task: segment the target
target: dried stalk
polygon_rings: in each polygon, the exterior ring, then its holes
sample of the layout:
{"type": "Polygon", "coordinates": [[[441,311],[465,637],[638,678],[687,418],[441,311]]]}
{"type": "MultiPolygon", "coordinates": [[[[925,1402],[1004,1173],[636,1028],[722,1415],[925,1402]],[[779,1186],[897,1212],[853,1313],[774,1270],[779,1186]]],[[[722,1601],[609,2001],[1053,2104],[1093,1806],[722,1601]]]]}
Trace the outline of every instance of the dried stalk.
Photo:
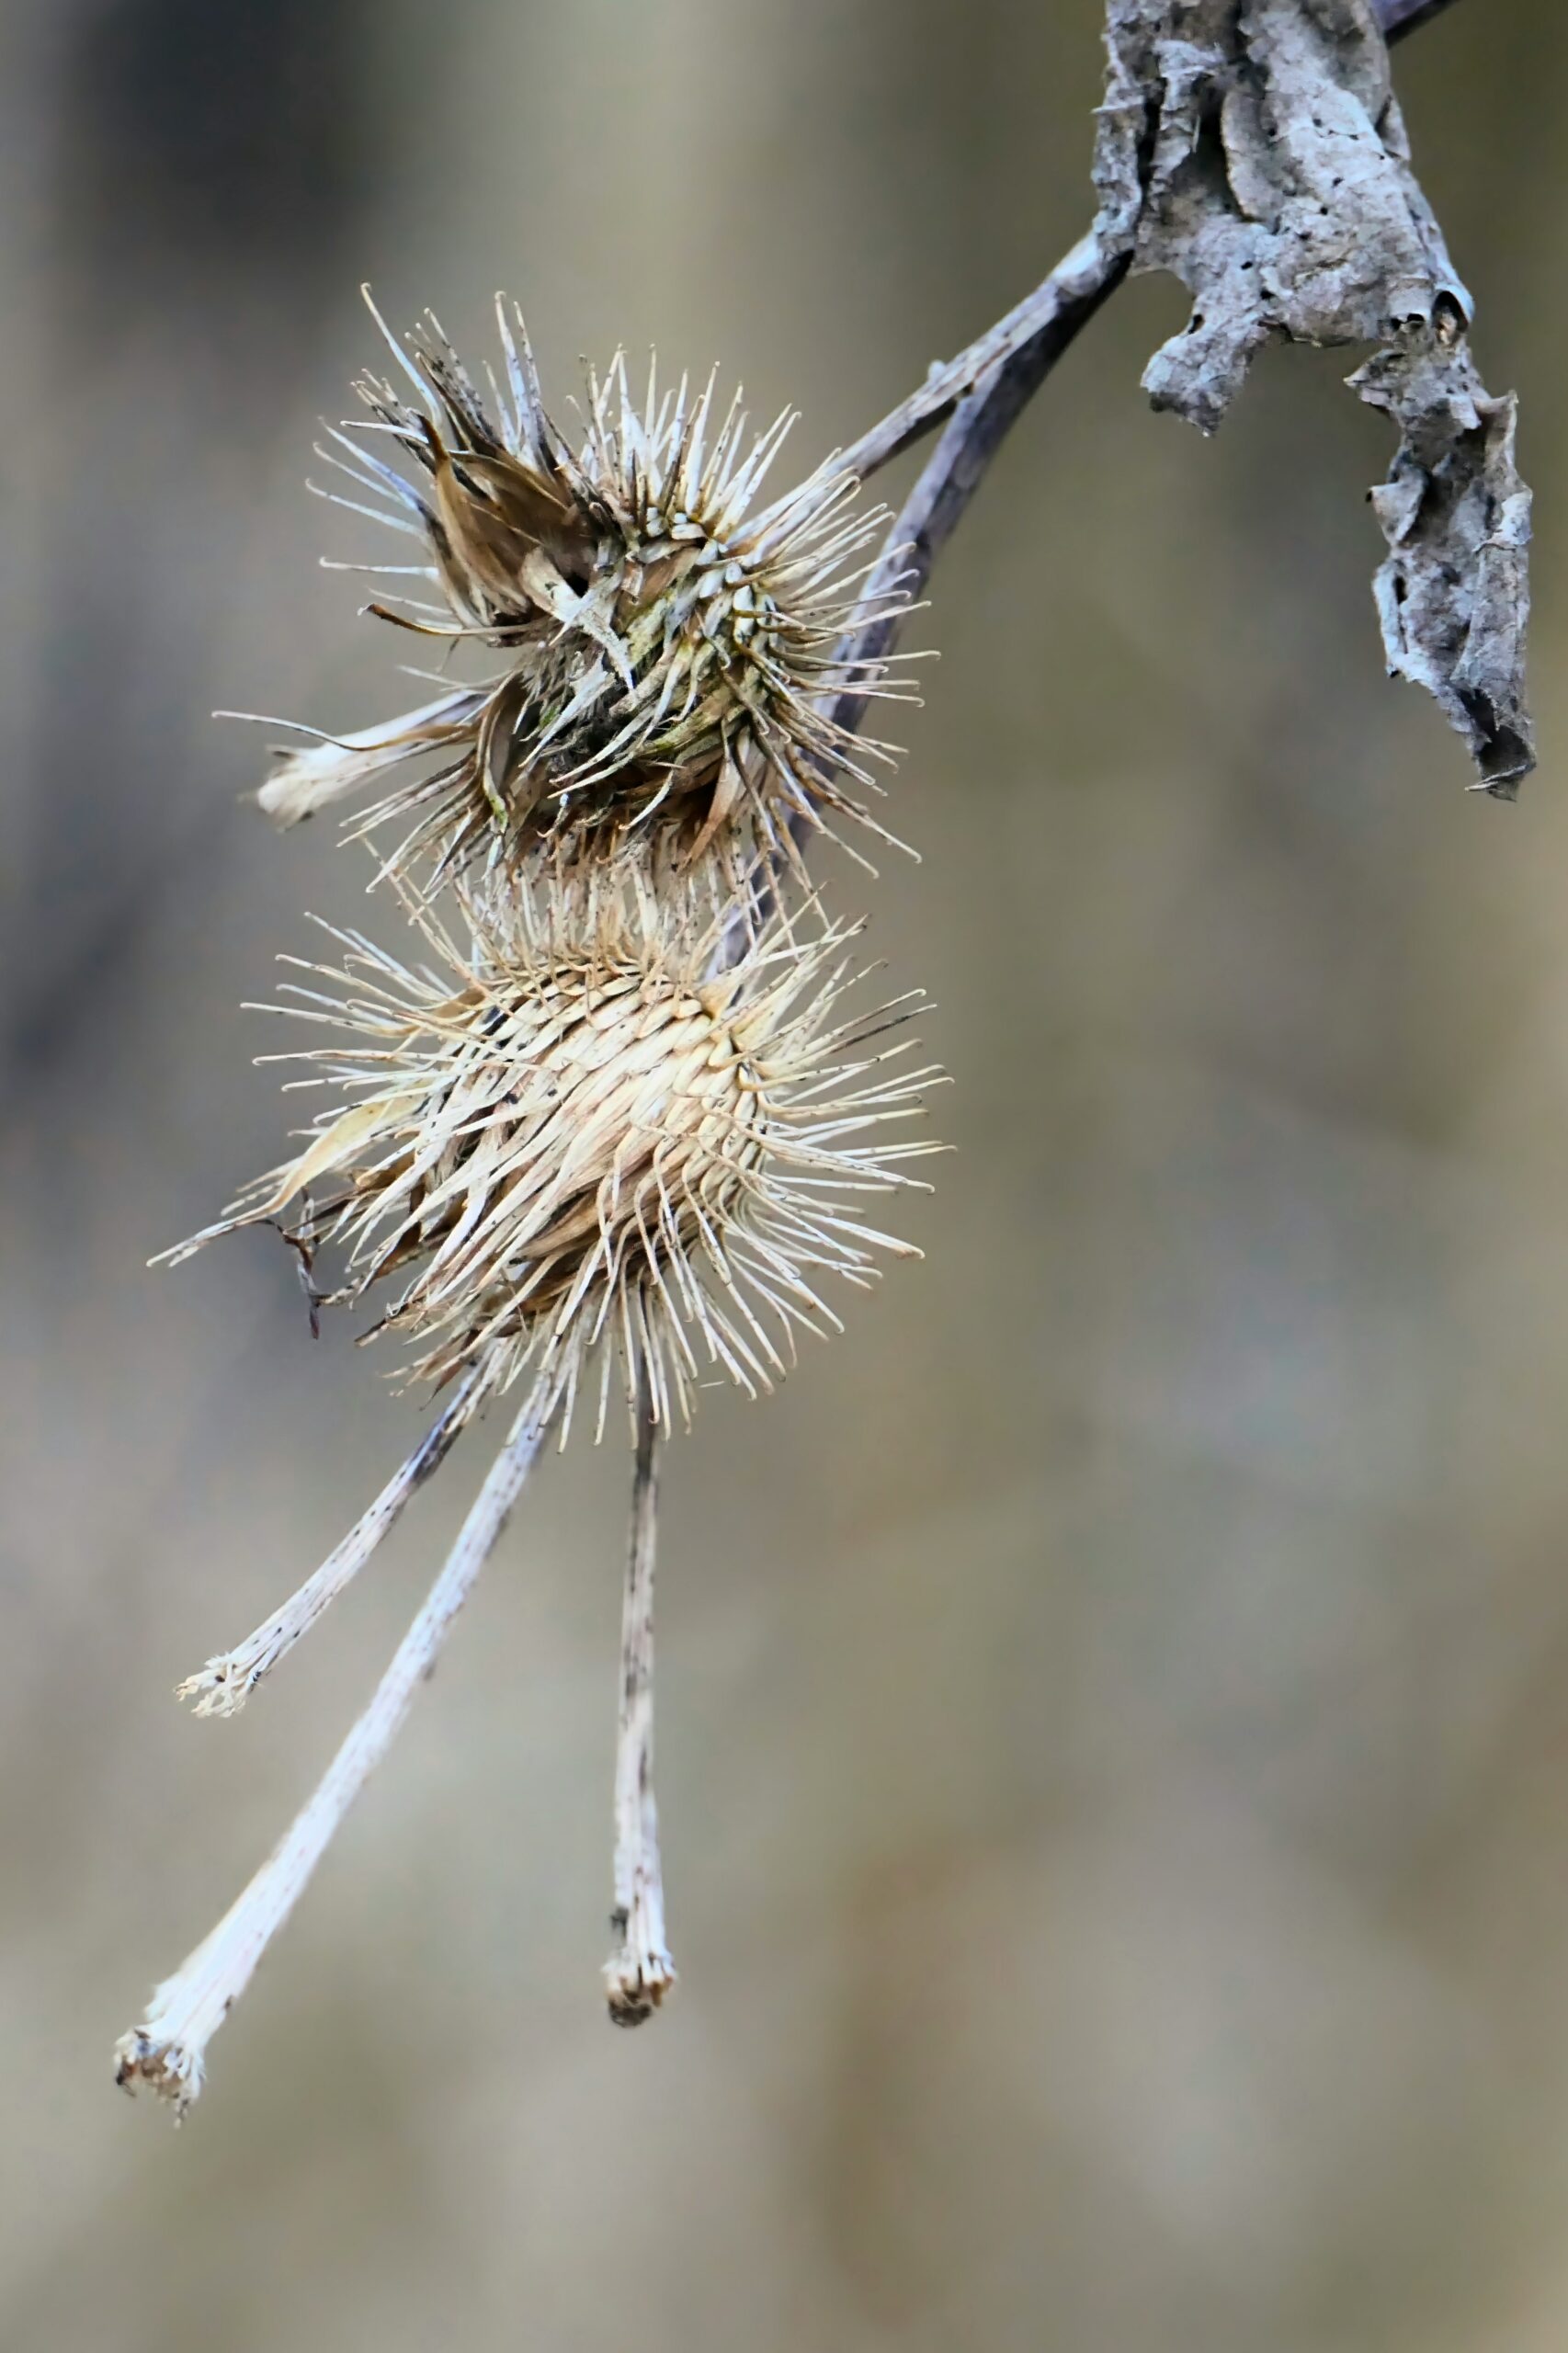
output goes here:
{"type": "MultiPolygon", "coordinates": [[[[860,608],[872,616],[854,634],[844,654],[864,662],[887,658],[893,649],[911,604],[925,591],[935,559],[961,517],[1009,429],[1059,358],[1126,276],[1131,255],[1110,243],[1097,227],[1088,232],[1024,302],[856,445],[847,460],[866,472],[908,446],[944,415],[950,420],[895,520],[875,567],[867,579],[860,608]],[[902,587],[906,602],[890,606],[890,594],[902,587]],[[946,397],[949,383],[960,387],[955,397],[946,397]]],[[[835,698],[831,717],[845,731],[856,730],[865,711],[866,695],[853,685],[835,698]]]]}
{"type": "Polygon", "coordinates": [[[651,2016],[676,1978],[665,1940],[663,1886],[653,1780],[653,1597],[658,1487],[658,1453],[662,1433],[647,1376],[640,1374],[635,1400],[636,1446],[629,1558],[622,1621],[620,1691],[615,1787],[615,1898],[610,1925],[621,1946],[605,1968],[609,2018],[619,2027],[635,2027],[651,2016]]]}
{"type": "MultiPolygon", "coordinates": [[[[925,382],[841,454],[843,465],[864,480],[939,426],[980,392],[989,395],[969,410],[966,429],[950,449],[944,471],[954,477],[974,470],[976,483],[1010,424],[1055,363],[1125,274],[1129,255],[1105,252],[1097,223],[1041,283],[954,358],[933,366],[925,382]]],[[[1390,46],[1453,4],[1451,0],[1372,0],[1372,12],[1390,46]]],[[[889,549],[915,537],[905,527],[908,507],[889,534],[889,549]]],[[[955,523],[969,497],[965,492],[952,518],[955,523]]],[[[938,547],[953,527],[950,521],[936,540],[938,547]]],[[[934,484],[926,502],[937,506],[934,484]]]]}
{"type": "Polygon", "coordinates": [[[1374,10],[1386,41],[1391,45],[1427,22],[1451,4],[1451,0],[1374,0],[1374,10]]]}
{"type": "MultiPolygon", "coordinates": [[[[919,545],[922,515],[936,522],[932,555],[948,537],[1011,424],[1059,358],[1126,274],[1129,254],[1107,251],[1097,226],[1084,237],[1037,287],[953,359],[932,367],[926,381],[843,452],[842,464],[865,480],[963,408],[962,427],[939,460],[934,459],[889,535],[887,549],[919,545]]],[[[1453,4],[1451,0],[1374,0],[1374,15],[1391,46],[1453,4]]],[[[888,644],[898,635],[896,620],[889,627],[888,644]]],[[[871,602],[874,578],[861,601],[871,602]]]]}
{"type": "Polygon", "coordinates": [[[194,1699],[197,1716],[236,1714],[257,1684],[302,1637],[365,1565],[413,1495],[439,1468],[472,1415],[473,1383],[471,1380],[462,1386],[348,1534],[322,1564],[284,1604],[230,1653],[213,1658],[177,1687],[177,1697],[194,1699]]]}
{"type": "Polygon", "coordinates": [[[173,1976],[156,1986],[147,2018],[117,2044],[117,2081],[128,2090],[143,2081],[174,2102],[181,2117],[202,2088],[205,2046],[248,1983],[268,1944],[290,1914],[347,1812],[395,1737],[419,1684],[430,1675],[448,1631],[506,1524],[542,1440],[545,1427],[529,1407],[519,1415],[489,1472],[440,1573],[367,1708],[342,1745],[325,1776],[285,1836],[220,1923],[173,1976]]]}

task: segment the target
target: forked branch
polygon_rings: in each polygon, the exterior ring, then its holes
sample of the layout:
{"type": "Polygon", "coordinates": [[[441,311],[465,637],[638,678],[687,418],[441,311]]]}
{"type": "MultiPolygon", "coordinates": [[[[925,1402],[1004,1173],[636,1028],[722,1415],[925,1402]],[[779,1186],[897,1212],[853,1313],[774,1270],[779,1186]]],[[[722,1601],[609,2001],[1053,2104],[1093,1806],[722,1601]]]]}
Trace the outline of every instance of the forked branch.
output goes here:
{"type": "Polygon", "coordinates": [[[146,2019],[117,2044],[117,2081],[128,2090],[148,2083],[184,2114],[202,2088],[207,2044],[249,1982],[265,1950],[293,1908],[348,1809],[392,1744],[420,1683],[430,1675],[449,1631],[506,1524],[542,1441],[543,1427],[529,1407],[515,1422],[423,1607],[410,1627],[367,1709],[347,1735],[322,1781],[284,1837],[219,1924],[171,1977],[155,1987],[146,2019]]]}

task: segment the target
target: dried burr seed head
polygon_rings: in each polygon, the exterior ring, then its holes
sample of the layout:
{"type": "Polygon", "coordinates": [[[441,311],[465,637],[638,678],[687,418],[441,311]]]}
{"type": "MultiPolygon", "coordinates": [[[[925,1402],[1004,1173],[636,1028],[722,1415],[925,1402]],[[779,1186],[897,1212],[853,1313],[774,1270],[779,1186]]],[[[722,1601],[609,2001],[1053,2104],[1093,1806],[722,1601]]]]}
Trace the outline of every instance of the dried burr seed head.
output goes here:
{"type": "Polygon", "coordinates": [[[388,438],[406,473],[346,432],[319,452],[376,501],[338,500],[427,543],[427,563],[383,569],[422,574],[438,585],[445,604],[377,603],[369,610],[433,639],[487,646],[498,658],[489,676],[376,727],[281,756],[259,799],[283,823],[296,822],[376,779],[408,772],[358,820],[358,830],[403,827],[388,866],[446,872],[483,863],[504,874],[547,844],[560,865],[605,864],[649,849],[655,864],[704,870],[713,900],[734,893],[760,857],[796,858],[791,828],[826,827],[847,816],[881,834],[854,792],[874,785],[864,760],[888,749],[846,732],[821,707],[840,688],[892,696],[883,663],[858,661],[849,637],[857,558],[883,532],[886,512],[850,513],[858,483],[830,459],[794,491],[758,509],[756,494],[794,418],[789,411],[754,439],[740,406],[681,381],[636,404],[619,355],[604,381],[590,375],[582,445],[574,450],[545,412],[521,315],[497,303],[507,381],[483,400],[432,317],[402,346],[381,326],[415,401],[373,375],[356,386],[371,416],[358,432],[388,438]]]}
{"type": "Polygon", "coordinates": [[[914,1117],[935,1070],[903,1070],[904,1043],[869,1045],[915,1013],[909,997],[835,1025],[831,1017],[854,980],[846,926],[826,925],[806,940],[778,923],[728,969],[715,968],[716,926],[704,933],[641,885],[517,901],[505,930],[464,898],[473,935],[465,953],[424,908],[417,919],[444,972],[413,971],[352,934],[341,969],[312,965],[332,992],[295,987],[293,1011],[344,1026],[349,1041],[303,1054],[347,1100],[323,1111],[299,1156],[245,1190],[223,1222],[169,1255],[176,1259],[235,1226],[275,1221],[311,1264],[323,1250],[340,1256],[344,1276],[331,1301],[387,1300],[378,1325],[415,1343],[414,1373],[437,1383],[472,1376],[479,1399],[529,1375],[541,1410],[574,1402],[588,1358],[600,1350],[599,1426],[617,1341],[631,1374],[645,1365],[659,1418],[689,1417],[692,1389],[711,1365],[754,1393],[787,1369],[797,1331],[837,1324],[813,1284],[823,1270],[863,1286],[877,1271],[875,1253],[918,1254],[849,1213],[856,1196],[913,1184],[901,1164],[937,1146],[861,1141],[880,1123],[914,1117]]]}

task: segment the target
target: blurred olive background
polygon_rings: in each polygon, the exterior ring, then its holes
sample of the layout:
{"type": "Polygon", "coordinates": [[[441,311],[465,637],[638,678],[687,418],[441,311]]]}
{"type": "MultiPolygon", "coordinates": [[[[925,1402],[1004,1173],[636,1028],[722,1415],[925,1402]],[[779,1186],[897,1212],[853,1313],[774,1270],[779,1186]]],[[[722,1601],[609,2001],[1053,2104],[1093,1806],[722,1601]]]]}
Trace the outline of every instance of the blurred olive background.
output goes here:
{"type": "Polygon", "coordinates": [[[239,1637],[336,1541],[420,1426],[337,1325],[312,1346],[291,1261],[266,1234],[175,1273],[142,1264],[278,1154],[285,1112],[255,998],[305,910],[396,931],[325,824],[274,838],[244,803],[264,739],[212,707],[282,711],[333,729],[398,709],[404,647],[314,557],[365,555],[369,529],[302,486],[317,414],[377,355],[361,278],[396,323],[430,302],[464,349],[489,349],[496,286],[521,297],[561,401],[619,339],[801,406],[803,470],[1012,301],[1080,232],[1098,87],[1096,0],[10,0],[1,85],[5,1634],[0,1645],[0,2341],[9,2353],[1556,2353],[1568,2338],[1568,553],[1562,290],[1568,39],[1547,0],[1466,0],[1398,54],[1425,184],[1477,301],[1487,381],[1525,398],[1521,449],[1537,493],[1537,775],[1514,811],[1468,795],[1462,748],[1415,691],[1382,676],[1368,577],[1380,551],[1363,492],[1390,444],[1340,388],[1355,355],[1269,354],[1220,439],[1155,418],[1137,389],[1152,346],[1182,316],[1177,290],[1125,289],[1021,422],[937,579],[915,637],[943,653],[907,730],[893,818],[924,861],[821,865],[835,907],[873,911],[873,936],[955,1084],[936,1101],[956,1152],[908,1217],[926,1256],[813,1350],[778,1399],[717,1394],[670,1456],[661,1563],[660,1788],[678,1996],[636,2036],[606,2027],[597,1972],[608,1949],[610,1780],[626,1453],[582,1446],[548,1466],[373,1788],[245,1999],[211,2047],[208,2094],[178,2136],[108,2079],[114,2034],[139,2015],[313,1783],[409,1617],[479,1474],[484,1441],[461,1448],[396,1542],[242,1720],[193,1722],[168,1696],[189,1668],[239,1637]]]}

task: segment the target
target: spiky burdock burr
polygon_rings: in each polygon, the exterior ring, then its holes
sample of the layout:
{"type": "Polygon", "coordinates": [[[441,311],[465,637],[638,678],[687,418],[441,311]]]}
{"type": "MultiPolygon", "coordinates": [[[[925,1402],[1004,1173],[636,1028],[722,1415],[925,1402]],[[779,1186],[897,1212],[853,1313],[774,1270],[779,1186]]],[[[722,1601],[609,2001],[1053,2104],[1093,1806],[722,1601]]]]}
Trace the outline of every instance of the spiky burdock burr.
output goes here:
{"type": "Polygon", "coordinates": [[[340,966],[315,966],[291,1010],[343,1026],[347,1041],[304,1053],[335,1091],[294,1159],[248,1190],[223,1221],[170,1255],[178,1258],[236,1226],[278,1222],[310,1267],[339,1261],[342,1279],[317,1300],[382,1302],[377,1326],[413,1344],[412,1371],[450,1390],[444,1414],[347,1540],[277,1615],[182,1687],[203,1712],[231,1713],[358,1571],[411,1495],[488,1398],[519,1388],[523,1403],[437,1587],[315,1798],[218,1929],[156,1994],[149,2019],[119,2046],[121,2081],[152,2081],[185,2106],[199,2088],[205,2040],[241,1989],[392,1731],[506,1517],[546,1431],[565,1428],[595,1360],[602,1429],[614,1361],[621,1361],[638,1442],[632,1540],[624,1625],[615,1918],[621,1946],[608,1972],[612,2017],[633,2024],[657,2004],[670,1981],[651,1781],[652,1591],[656,1443],[713,1371],[756,1393],[786,1370],[799,1333],[836,1325],[822,1278],[869,1282],[881,1253],[914,1254],[858,1214],[860,1198],[915,1183],[903,1164],[934,1145],[881,1141],[870,1131],[915,1116],[936,1071],[904,1069],[905,1041],[887,1040],[918,1002],[904,997],[845,1021],[837,1009],[858,980],[846,926],[778,920],[728,966],[716,955],[722,922],[701,928],[687,903],[636,878],[613,891],[517,895],[501,916],[459,894],[471,928],[462,943],[423,905],[415,910],[435,968],[415,970],[347,934],[340,966]]]}
{"type": "Polygon", "coordinates": [[[301,966],[331,991],[285,983],[292,1010],[344,1025],[345,1044],[301,1051],[337,1093],[293,1158],[247,1188],[222,1221],[166,1255],[175,1263],[236,1226],[278,1222],[312,1270],[323,1255],[342,1264],[342,1281],[317,1302],[381,1302],[377,1326],[416,1344],[413,1372],[440,1387],[460,1379],[471,1409],[528,1373],[544,1409],[572,1411],[585,1366],[597,1353],[601,1428],[616,1337],[628,1366],[646,1365],[657,1420],[688,1419],[694,1384],[715,1366],[754,1394],[784,1370],[797,1331],[836,1322],[811,1281],[824,1268],[862,1283],[875,1270],[874,1250],[904,1247],[849,1215],[837,1195],[908,1184],[899,1163],[930,1145],[855,1142],[880,1122],[911,1115],[931,1071],[891,1071],[902,1043],[860,1058],[857,1045],[910,1014],[915,997],[840,1026],[829,1019],[849,981],[849,927],[832,923],[809,935],[778,922],[733,965],[716,962],[717,927],[699,930],[638,882],[588,902],[563,889],[510,909],[505,927],[465,900],[475,926],[463,948],[426,907],[418,920],[440,969],[415,971],[355,935],[339,934],[343,964],[301,966]]]}
{"type": "Polygon", "coordinates": [[[381,326],[415,401],[375,375],[357,385],[370,418],[318,452],[369,494],[338,500],[425,542],[426,563],[384,569],[427,577],[445,601],[382,600],[369,609],[432,640],[488,650],[489,675],[373,728],[282,754],[259,799],[280,822],[293,823],[380,779],[399,779],[358,820],[361,831],[392,830],[392,868],[445,872],[479,864],[506,877],[546,844],[560,865],[612,864],[631,852],[707,875],[715,903],[740,891],[759,860],[794,859],[795,835],[848,819],[882,835],[859,796],[876,786],[865,762],[890,751],[835,724],[825,706],[841,690],[895,696],[884,662],[858,659],[847,629],[872,617],[853,600],[857,559],[884,535],[886,511],[852,512],[858,480],[831,459],[792,491],[760,506],[758,492],[794,418],[788,411],[753,439],[738,395],[726,406],[682,380],[637,402],[619,355],[604,380],[590,375],[581,442],[573,448],[547,414],[521,318],[497,301],[506,380],[482,397],[432,318],[402,345],[381,326]],[[384,458],[364,436],[392,444],[384,458]]]}

